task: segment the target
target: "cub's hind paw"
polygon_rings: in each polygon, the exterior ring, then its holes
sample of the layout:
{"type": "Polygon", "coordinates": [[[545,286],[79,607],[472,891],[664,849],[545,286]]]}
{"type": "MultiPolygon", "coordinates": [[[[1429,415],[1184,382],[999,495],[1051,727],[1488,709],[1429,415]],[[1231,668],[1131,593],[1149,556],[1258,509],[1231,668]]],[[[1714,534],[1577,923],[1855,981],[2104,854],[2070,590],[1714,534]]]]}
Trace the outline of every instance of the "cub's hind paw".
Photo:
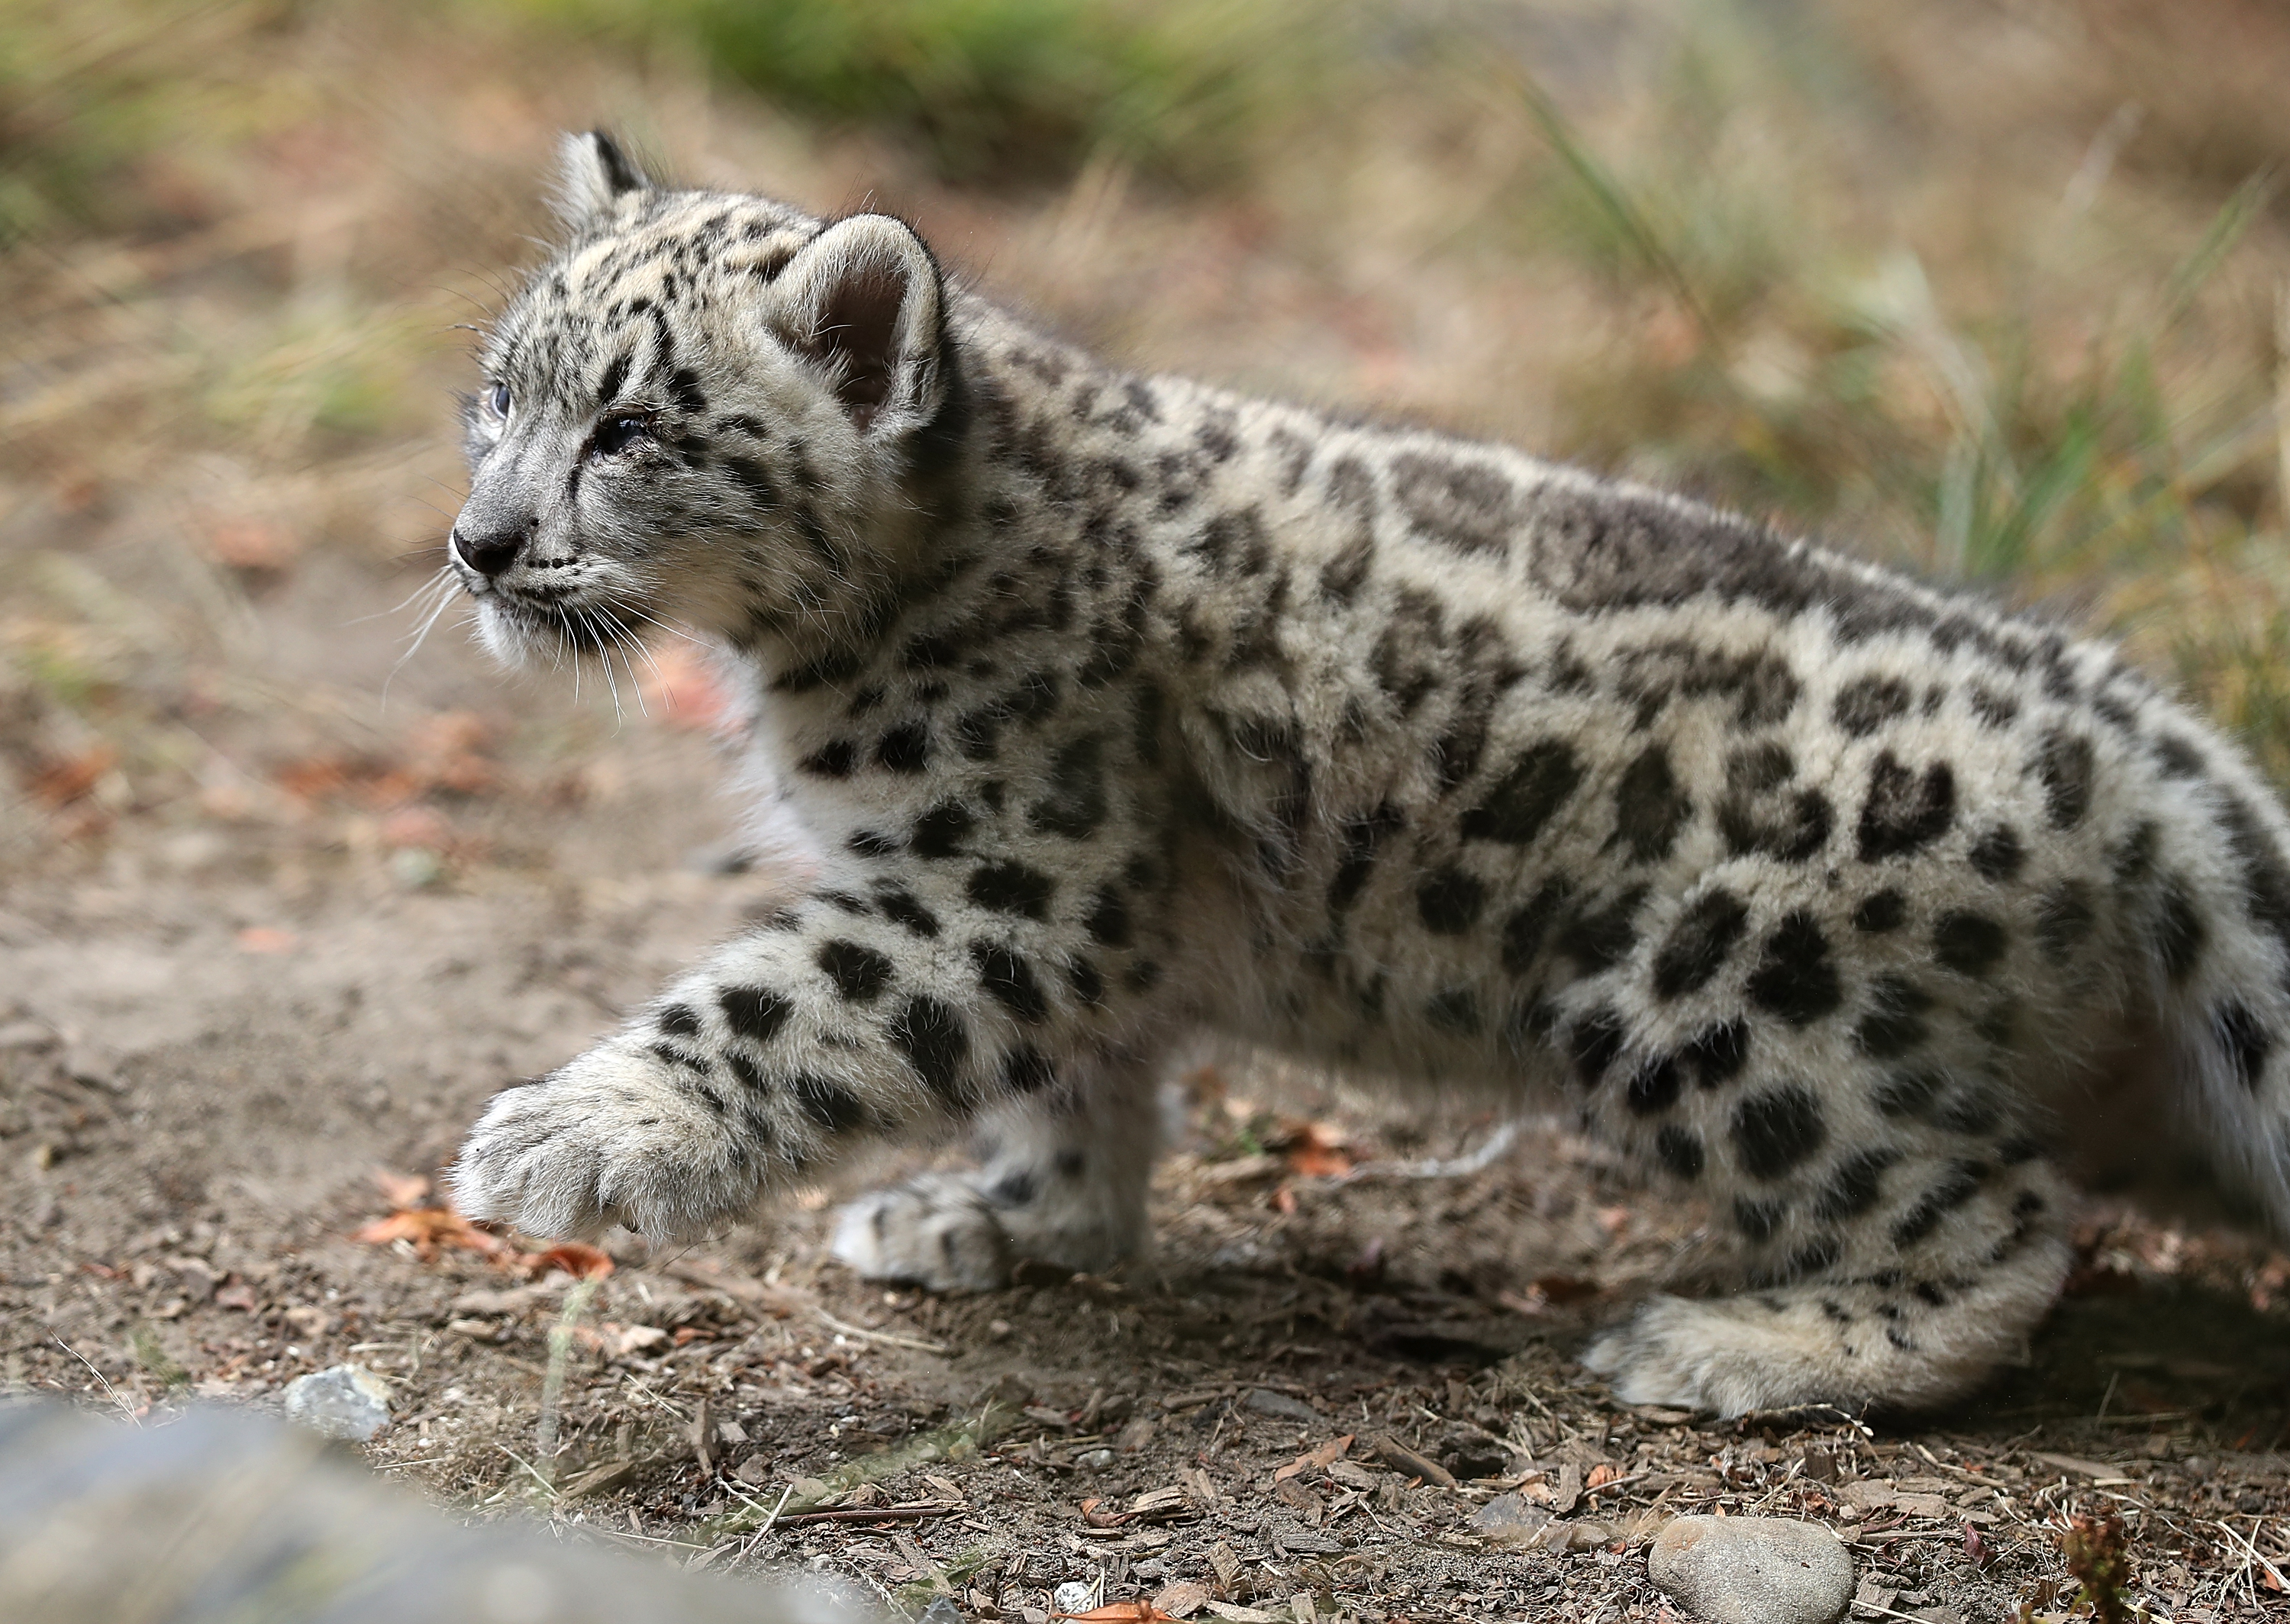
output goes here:
{"type": "Polygon", "coordinates": [[[938,1292],[994,1290],[1007,1283],[1013,1261],[1013,1240],[994,1207],[971,1180],[954,1174],[931,1173],[866,1194],[840,1210],[832,1244],[835,1255],[865,1278],[910,1282],[938,1292]]]}
{"type": "Polygon", "coordinates": [[[589,1239],[617,1221],[658,1242],[696,1238],[749,1212],[757,1201],[760,1171],[753,1156],[678,1085],[664,1065],[649,1054],[608,1044],[583,1054],[555,1075],[498,1092],[471,1131],[448,1178],[455,1204],[470,1218],[504,1221],[535,1236],[589,1239]]]}

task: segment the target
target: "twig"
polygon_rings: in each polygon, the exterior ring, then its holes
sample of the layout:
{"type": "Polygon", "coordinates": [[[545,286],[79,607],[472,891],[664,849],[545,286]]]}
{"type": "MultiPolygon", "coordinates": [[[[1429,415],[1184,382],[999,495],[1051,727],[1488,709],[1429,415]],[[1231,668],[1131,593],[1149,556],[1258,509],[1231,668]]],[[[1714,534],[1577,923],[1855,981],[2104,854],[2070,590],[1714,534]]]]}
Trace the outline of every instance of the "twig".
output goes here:
{"type": "Polygon", "coordinates": [[[2290,1592],[2290,1580],[2286,1580],[2281,1571],[2259,1550],[2253,1540],[2241,1535],[2224,1521],[2221,1520],[2214,1524],[2248,1552],[2250,1560],[2263,1568],[2278,1589],[2290,1592]]]}
{"type": "Polygon", "coordinates": [[[816,1523],[924,1520],[950,1515],[958,1508],[950,1505],[922,1508],[848,1508],[802,1513],[779,1519],[780,1525],[789,1526],[816,1523]]]}
{"type": "Polygon", "coordinates": [[[51,1330],[49,1337],[86,1368],[132,1425],[140,1428],[142,1425],[141,1419],[94,1364],[51,1330]]]}
{"type": "Polygon", "coordinates": [[[1514,1120],[1501,1124],[1478,1149],[1455,1157],[1396,1161],[1388,1160],[1364,1162],[1330,1181],[1340,1186],[1372,1177],[1428,1179],[1463,1176],[1483,1171],[1509,1149],[1516,1138],[1519,1124],[1514,1120]]]}
{"type": "Polygon", "coordinates": [[[838,1332],[890,1345],[942,1356],[950,1354],[952,1350],[945,1344],[866,1328],[841,1320],[823,1308],[813,1305],[813,1312],[823,1323],[838,1332]]]}
{"type": "Polygon", "coordinates": [[[558,1413],[575,1324],[597,1292],[599,1284],[594,1277],[583,1278],[567,1292],[557,1322],[548,1332],[548,1360],[544,1378],[536,1438],[536,1456],[552,1464],[557,1450],[558,1413]]]}

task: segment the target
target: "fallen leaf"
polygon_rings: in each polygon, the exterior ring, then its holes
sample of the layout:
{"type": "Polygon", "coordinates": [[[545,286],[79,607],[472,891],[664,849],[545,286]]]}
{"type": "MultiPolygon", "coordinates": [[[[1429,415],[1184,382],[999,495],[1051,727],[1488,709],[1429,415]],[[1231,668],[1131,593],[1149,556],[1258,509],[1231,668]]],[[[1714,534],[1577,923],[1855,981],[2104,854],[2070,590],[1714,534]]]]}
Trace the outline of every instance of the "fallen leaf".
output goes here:
{"type": "Polygon", "coordinates": [[[1174,1616],[1162,1612],[1151,1601],[1141,1599],[1137,1601],[1110,1604],[1083,1612],[1051,1612],[1050,1618],[1077,1621],[1080,1624],[1153,1624],[1174,1616]]]}
{"type": "Polygon", "coordinates": [[[1166,1586],[1152,1598],[1151,1605],[1165,1616],[1181,1619],[1188,1618],[1205,1605],[1210,1599],[1207,1587],[1195,1580],[1177,1580],[1166,1586]]]}
{"type": "Polygon", "coordinates": [[[432,1181],[428,1176],[414,1174],[397,1174],[384,1169],[376,1169],[372,1175],[374,1181],[393,1210],[406,1210],[422,1205],[432,1192],[432,1181]]]}
{"type": "Polygon", "coordinates": [[[1345,1148],[1346,1140],[1340,1132],[1322,1123],[1309,1122],[1295,1125],[1292,1140],[1283,1148],[1291,1171],[1308,1177],[1339,1177],[1351,1172],[1355,1163],[1345,1148]]]}
{"type": "Polygon", "coordinates": [[[1275,1483],[1284,1482],[1307,1470],[1325,1469],[1348,1452],[1355,1435],[1345,1435],[1331,1441],[1301,1456],[1274,1472],[1275,1483]]]}
{"type": "Polygon", "coordinates": [[[529,1276],[536,1276],[554,1268],[581,1279],[601,1278],[613,1272],[615,1261],[600,1249],[582,1243],[559,1243],[538,1252],[516,1254],[516,1268],[529,1276]]]}
{"type": "Polygon", "coordinates": [[[1624,1475],[1620,1468],[1611,1463],[1602,1462],[1592,1468],[1585,1481],[1585,1489],[1595,1491],[1620,1479],[1624,1475]]]}
{"type": "Polygon", "coordinates": [[[293,563],[302,550],[301,539],[289,528],[273,522],[244,516],[220,519],[207,526],[206,549],[214,561],[234,569],[257,572],[283,571],[293,563]]]}
{"type": "Polygon", "coordinates": [[[76,755],[52,762],[34,773],[27,788],[33,796],[51,807],[60,808],[87,795],[120,758],[117,749],[108,744],[99,744],[76,755]]]}

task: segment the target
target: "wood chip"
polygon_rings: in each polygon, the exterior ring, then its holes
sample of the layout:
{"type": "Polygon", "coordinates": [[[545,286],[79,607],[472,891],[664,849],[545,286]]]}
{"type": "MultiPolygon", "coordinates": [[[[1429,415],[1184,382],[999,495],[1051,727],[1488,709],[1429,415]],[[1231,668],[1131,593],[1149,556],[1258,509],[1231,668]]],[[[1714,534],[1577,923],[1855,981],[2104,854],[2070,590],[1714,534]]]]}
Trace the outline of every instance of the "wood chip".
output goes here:
{"type": "MultiPolygon", "coordinates": [[[[1368,1447],[1379,1459],[1402,1473],[1443,1487],[1452,1488],[1457,1486],[1457,1479],[1445,1468],[1414,1451],[1388,1434],[1378,1434],[1370,1438],[1368,1447]]],[[[1579,1474],[1577,1470],[1577,1491],[1579,1494],[1579,1474]]]]}
{"type": "Polygon", "coordinates": [[[2092,1478],[2102,1484],[2118,1484],[2134,1482],[2119,1467],[2070,1456],[2038,1452],[2030,1452],[2030,1458],[2063,1472],[2092,1478]]]}

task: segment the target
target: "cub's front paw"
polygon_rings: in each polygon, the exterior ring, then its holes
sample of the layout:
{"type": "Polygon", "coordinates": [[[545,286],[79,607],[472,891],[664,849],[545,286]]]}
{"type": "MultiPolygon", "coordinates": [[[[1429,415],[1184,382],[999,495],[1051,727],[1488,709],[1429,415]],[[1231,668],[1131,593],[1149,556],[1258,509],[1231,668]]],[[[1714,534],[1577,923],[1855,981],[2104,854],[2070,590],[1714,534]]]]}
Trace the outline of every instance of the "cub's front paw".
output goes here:
{"type": "Polygon", "coordinates": [[[749,1212],[758,1197],[761,1170],[757,1158],[681,1086],[669,1068],[646,1052],[608,1044],[589,1052],[550,1076],[506,1089],[495,1096],[470,1132],[449,1176],[455,1204],[470,1218],[503,1220],[532,1235],[589,1239],[616,1221],[659,1242],[695,1238],[749,1212]]]}
{"type": "Polygon", "coordinates": [[[1729,1417],[1756,1411],[1819,1403],[1858,1403],[1866,1375],[1852,1370],[1846,1351],[1808,1302],[1772,1305],[1750,1298],[1701,1301],[1661,1295],[1646,1302],[1630,1320],[1601,1334],[1581,1356],[1584,1366],[1607,1378],[1617,1398],[1629,1404],[1662,1405],[1729,1417]]]}

